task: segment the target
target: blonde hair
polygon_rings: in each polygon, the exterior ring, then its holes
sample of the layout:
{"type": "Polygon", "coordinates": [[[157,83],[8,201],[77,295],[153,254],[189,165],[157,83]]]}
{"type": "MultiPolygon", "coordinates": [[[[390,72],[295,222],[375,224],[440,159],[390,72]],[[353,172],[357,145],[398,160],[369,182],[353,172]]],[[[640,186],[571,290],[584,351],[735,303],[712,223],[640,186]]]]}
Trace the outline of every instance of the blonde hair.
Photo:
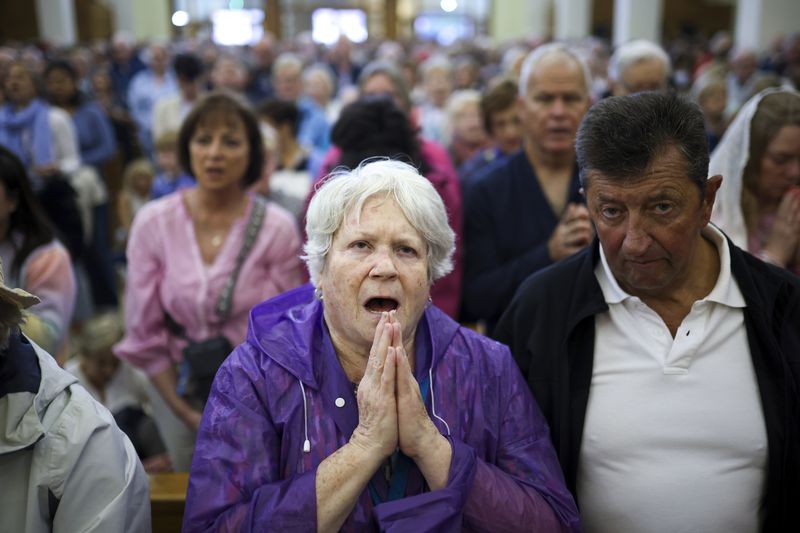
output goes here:
{"type": "Polygon", "coordinates": [[[114,312],[107,312],[93,317],[86,321],[78,338],[78,349],[81,356],[88,359],[94,359],[99,356],[110,353],[112,348],[123,336],[123,330],[122,321],[118,313],[114,312]]]}
{"type": "Polygon", "coordinates": [[[157,151],[169,150],[170,149],[174,150],[177,155],[178,136],[178,132],[175,130],[168,130],[157,137],[155,141],[154,146],[157,151]]]}
{"type": "Polygon", "coordinates": [[[149,176],[152,181],[155,175],[155,168],[146,158],[141,158],[133,161],[126,166],[123,175],[123,185],[125,189],[129,190],[132,188],[132,184],[134,177],[141,174],[145,174],[149,176]]]}

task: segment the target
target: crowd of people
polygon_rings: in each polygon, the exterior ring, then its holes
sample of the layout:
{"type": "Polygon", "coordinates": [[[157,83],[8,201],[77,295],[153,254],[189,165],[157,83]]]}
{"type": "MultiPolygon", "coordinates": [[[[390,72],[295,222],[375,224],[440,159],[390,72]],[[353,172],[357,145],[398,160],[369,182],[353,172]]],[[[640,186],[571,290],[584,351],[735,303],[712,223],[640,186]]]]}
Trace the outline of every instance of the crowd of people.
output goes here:
{"type": "MultiPolygon", "coordinates": [[[[339,41],[328,49],[300,38],[282,43],[268,35],[247,48],[227,48],[195,40],[137,43],[121,32],[108,43],[64,48],[0,45],[0,261],[0,400],[10,407],[0,417],[0,465],[21,479],[20,454],[46,479],[34,447],[76,462],[43,482],[50,497],[18,492],[13,500],[40,507],[14,519],[21,531],[46,518],[75,530],[94,519],[114,530],[147,531],[146,472],[191,471],[184,530],[450,530],[643,531],[787,531],[800,493],[800,49],[800,34],[784,36],[766,51],[738,48],[727,34],[685,37],[663,45],[640,39],[615,48],[595,37],[571,42],[519,42],[493,48],[481,40],[444,47],[429,42],[339,41]],[[69,481],[100,462],[115,462],[114,479],[69,481]],[[74,511],[72,496],[91,482],[92,512],[74,511]],[[65,423],[82,428],[81,438],[67,443],[65,423]],[[81,461],[68,446],[98,453],[81,461]]],[[[12,500],[4,483],[0,507],[12,500]]]]}

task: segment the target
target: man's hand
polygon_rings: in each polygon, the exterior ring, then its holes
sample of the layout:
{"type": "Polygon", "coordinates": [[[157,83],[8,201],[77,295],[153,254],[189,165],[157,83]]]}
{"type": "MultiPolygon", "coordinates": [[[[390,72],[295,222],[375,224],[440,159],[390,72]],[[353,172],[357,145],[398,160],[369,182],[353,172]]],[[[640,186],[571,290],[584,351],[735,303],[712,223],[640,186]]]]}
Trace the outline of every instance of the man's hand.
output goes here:
{"type": "Polygon", "coordinates": [[[591,243],[594,233],[588,210],[583,204],[569,203],[548,242],[548,252],[550,257],[554,262],[572,255],[591,243]]]}

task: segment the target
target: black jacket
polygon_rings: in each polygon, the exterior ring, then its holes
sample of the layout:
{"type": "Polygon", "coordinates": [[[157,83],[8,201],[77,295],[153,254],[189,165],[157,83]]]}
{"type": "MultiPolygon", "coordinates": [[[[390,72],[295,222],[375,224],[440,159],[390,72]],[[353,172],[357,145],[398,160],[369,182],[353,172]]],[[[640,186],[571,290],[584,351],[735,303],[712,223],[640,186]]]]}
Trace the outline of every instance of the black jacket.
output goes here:
{"type": "MultiPolygon", "coordinates": [[[[528,278],[520,288],[494,332],[495,339],[510,346],[516,360],[549,424],[552,438],[569,488],[576,497],[576,480],[580,447],[593,367],[595,316],[609,310],[593,271],[599,258],[599,247],[596,241],[591,247],[528,278]]],[[[766,264],[743,251],[729,241],[732,274],[745,298],[744,321],[762,403],[768,439],[768,467],[766,488],[763,503],[764,531],[795,531],[798,522],[794,509],[800,501],[800,318],[800,279],[781,269],[766,264]]]]}

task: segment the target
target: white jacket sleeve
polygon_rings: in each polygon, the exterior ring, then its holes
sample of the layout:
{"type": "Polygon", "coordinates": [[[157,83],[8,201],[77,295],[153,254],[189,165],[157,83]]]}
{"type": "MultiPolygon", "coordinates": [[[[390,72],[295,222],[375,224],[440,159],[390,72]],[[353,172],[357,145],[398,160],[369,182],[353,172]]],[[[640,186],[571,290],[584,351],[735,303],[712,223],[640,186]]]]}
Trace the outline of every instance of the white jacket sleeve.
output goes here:
{"type": "Polygon", "coordinates": [[[48,484],[55,509],[53,524],[53,532],[99,532],[118,531],[147,533],[151,531],[151,521],[148,479],[130,441],[116,425],[110,412],[92,399],[88,392],[79,385],[71,385],[68,394],[63,394],[63,410],[52,404],[47,413],[55,408],[60,414],[51,426],[46,445],[40,449],[42,464],[50,477],[48,484]]]}
{"type": "Polygon", "coordinates": [[[53,143],[56,163],[59,169],[66,174],[70,174],[78,169],[81,165],[81,161],[77,138],[77,134],[71,118],[67,112],[57,107],[50,107],[48,118],[53,139],[53,143]]]}

